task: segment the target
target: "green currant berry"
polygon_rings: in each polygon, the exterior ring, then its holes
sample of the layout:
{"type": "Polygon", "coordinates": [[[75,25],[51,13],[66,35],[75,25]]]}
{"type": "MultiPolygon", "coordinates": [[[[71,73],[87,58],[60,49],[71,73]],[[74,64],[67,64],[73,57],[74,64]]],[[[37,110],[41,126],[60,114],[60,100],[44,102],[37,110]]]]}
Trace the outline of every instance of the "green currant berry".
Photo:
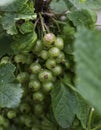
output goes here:
{"type": "Polygon", "coordinates": [[[53,89],[54,85],[53,82],[44,82],[43,85],[43,91],[47,93],[48,92],[49,92],[53,89]]]}
{"type": "Polygon", "coordinates": [[[33,100],[36,102],[42,102],[44,100],[44,96],[42,92],[35,92],[33,95],[33,100]]]}
{"type": "Polygon", "coordinates": [[[38,63],[33,63],[30,65],[30,69],[33,74],[35,74],[39,73],[41,69],[41,65],[38,63]]]}
{"type": "Polygon", "coordinates": [[[28,103],[22,103],[20,106],[20,110],[22,113],[26,113],[30,112],[30,107],[28,103]]]}
{"type": "Polygon", "coordinates": [[[44,50],[43,49],[40,53],[40,57],[44,60],[48,59],[48,51],[44,50]]]}
{"type": "Polygon", "coordinates": [[[5,121],[5,119],[1,114],[0,116],[0,125],[4,125],[5,121]]]}
{"type": "Polygon", "coordinates": [[[34,113],[37,115],[39,115],[43,113],[44,109],[43,104],[36,104],[34,107],[34,113]]]}
{"type": "Polygon", "coordinates": [[[55,67],[56,65],[56,61],[53,59],[48,59],[46,62],[46,67],[49,69],[51,69],[55,67]]]}
{"type": "Polygon", "coordinates": [[[25,125],[28,127],[32,127],[33,123],[32,119],[30,118],[32,117],[27,116],[24,121],[25,125]]]}
{"type": "Polygon", "coordinates": [[[6,56],[2,58],[0,62],[0,64],[5,64],[10,63],[10,58],[7,56],[6,56]]]}
{"type": "Polygon", "coordinates": [[[29,88],[31,88],[35,91],[38,91],[40,89],[41,85],[40,81],[36,80],[31,80],[29,83],[29,88]]]}
{"type": "Polygon", "coordinates": [[[26,56],[22,54],[18,54],[14,57],[14,61],[17,63],[21,63],[25,64],[26,62],[26,56]]]}
{"type": "Polygon", "coordinates": [[[38,77],[39,75],[39,80],[43,82],[47,81],[51,81],[53,79],[52,72],[48,70],[43,70],[39,73],[38,77]]]}
{"type": "Polygon", "coordinates": [[[64,48],[64,43],[62,38],[61,37],[57,37],[55,41],[54,46],[55,46],[61,50],[64,48]]]}
{"type": "Polygon", "coordinates": [[[61,74],[62,72],[62,67],[59,65],[55,66],[52,70],[53,74],[57,76],[61,74]]]}
{"type": "Polygon", "coordinates": [[[10,110],[9,112],[8,110],[7,117],[10,119],[12,119],[16,117],[16,112],[14,110],[10,110]]]}
{"type": "Polygon", "coordinates": [[[43,43],[39,40],[38,40],[35,45],[33,49],[33,53],[39,53],[43,48],[43,43]]]}
{"type": "Polygon", "coordinates": [[[57,58],[60,54],[60,49],[57,48],[57,47],[53,47],[49,49],[49,56],[52,58],[57,58]]]}
{"type": "Polygon", "coordinates": [[[64,63],[65,61],[65,54],[62,52],[60,52],[60,55],[56,58],[56,62],[59,63],[64,63]]]}
{"type": "Polygon", "coordinates": [[[52,33],[47,33],[49,34],[45,34],[43,38],[44,45],[47,47],[50,47],[54,45],[55,37],[56,36],[52,33]]]}
{"type": "Polygon", "coordinates": [[[4,122],[6,122],[2,125],[6,128],[8,128],[10,124],[9,120],[7,119],[6,118],[4,122]]]}
{"type": "Polygon", "coordinates": [[[21,83],[23,83],[29,80],[29,74],[26,72],[22,72],[17,75],[17,80],[21,83]]]}

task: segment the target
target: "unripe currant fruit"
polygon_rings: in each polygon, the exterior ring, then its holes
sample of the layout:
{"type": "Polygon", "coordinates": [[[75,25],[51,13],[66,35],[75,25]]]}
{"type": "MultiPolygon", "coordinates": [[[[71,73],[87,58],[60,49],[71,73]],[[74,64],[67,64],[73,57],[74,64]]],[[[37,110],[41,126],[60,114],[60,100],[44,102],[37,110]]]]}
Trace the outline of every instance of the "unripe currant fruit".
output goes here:
{"type": "Polygon", "coordinates": [[[54,46],[55,46],[61,50],[64,48],[64,42],[62,38],[61,37],[57,37],[55,41],[54,46]]]}
{"type": "Polygon", "coordinates": [[[49,69],[51,69],[55,67],[56,66],[56,62],[55,59],[50,58],[50,60],[49,58],[46,62],[46,67],[49,69]]]}
{"type": "Polygon", "coordinates": [[[48,70],[44,69],[46,70],[42,70],[39,74],[38,76],[40,81],[43,82],[47,81],[51,81],[53,78],[52,72],[48,70]]]}
{"type": "Polygon", "coordinates": [[[1,59],[0,64],[4,64],[11,63],[10,60],[11,59],[7,56],[6,56],[1,59]]]}
{"type": "Polygon", "coordinates": [[[16,117],[16,112],[13,110],[9,110],[7,113],[7,117],[10,119],[12,119],[16,117]]]}
{"type": "Polygon", "coordinates": [[[32,90],[37,91],[40,89],[41,85],[40,81],[36,80],[31,80],[29,83],[29,88],[32,88],[32,90]]]}
{"type": "Polygon", "coordinates": [[[33,94],[33,100],[37,103],[38,102],[42,102],[44,100],[44,96],[42,92],[36,92],[34,93],[33,94]]]}
{"type": "Polygon", "coordinates": [[[49,56],[52,58],[57,58],[60,54],[60,49],[56,47],[53,47],[49,49],[49,56]]]}
{"type": "Polygon", "coordinates": [[[33,53],[38,53],[43,49],[43,45],[42,41],[38,40],[35,45],[33,49],[33,53]]]}
{"type": "Polygon", "coordinates": [[[48,51],[44,50],[43,49],[40,53],[40,57],[44,60],[48,59],[48,51]]]}
{"type": "Polygon", "coordinates": [[[26,72],[22,72],[18,74],[16,79],[21,83],[23,83],[29,80],[29,74],[26,72]]]}
{"type": "Polygon", "coordinates": [[[52,69],[53,74],[57,76],[61,74],[62,72],[62,66],[58,65],[56,66],[52,69]]]}
{"type": "Polygon", "coordinates": [[[56,38],[54,34],[52,33],[48,33],[44,35],[43,40],[44,44],[46,47],[50,47],[54,45],[55,38],[56,38]]]}
{"type": "Polygon", "coordinates": [[[33,74],[35,74],[39,73],[41,69],[41,65],[38,63],[34,63],[36,62],[32,63],[30,66],[30,69],[33,74]]]}
{"type": "Polygon", "coordinates": [[[26,56],[22,54],[17,54],[16,56],[15,54],[14,61],[17,63],[24,63],[22,64],[26,63],[26,56]]]}
{"type": "Polygon", "coordinates": [[[60,52],[60,55],[56,58],[56,62],[59,63],[64,63],[65,61],[65,54],[62,52],[60,52]]]}
{"type": "Polygon", "coordinates": [[[44,82],[43,85],[43,91],[47,93],[48,92],[49,92],[53,89],[54,85],[53,82],[44,82]]]}
{"type": "Polygon", "coordinates": [[[43,104],[36,104],[34,107],[34,113],[37,115],[39,115],[43,113],[44,112],[44,108],[43,104]]]}
{"type": "Polygon", "coordinates": [[[20,111],[23,113],[27,113],[30,112],[30,108],[31,109],[28,103],[21,103],[20,107],[20,111]]]}
{"type": "Polygon", "coordinates": [[[32,127],[33,126],[33,122],[31,117],[29,116],[27,116],[24,121],[24,124],[28,127],[32,127]]]}

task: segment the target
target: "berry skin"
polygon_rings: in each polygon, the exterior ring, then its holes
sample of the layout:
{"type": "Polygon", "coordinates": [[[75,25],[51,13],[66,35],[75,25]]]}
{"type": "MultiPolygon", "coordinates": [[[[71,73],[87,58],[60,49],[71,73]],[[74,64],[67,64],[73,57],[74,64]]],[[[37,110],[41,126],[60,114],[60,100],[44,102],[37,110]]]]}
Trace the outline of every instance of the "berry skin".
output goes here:
{"type": "Polygon", "coordinates": [[[12,119],[16,117],[16,112],[12,110],[10,110],[9,112],[8,110],[7,117],[10,119],[12,119]]]}
{"type": "Polygon", "coordinates": [[[52,72],[48,70],[42,70],[39,74],[38,76],[40,81],[43,82],[47,81],[51,81],[53,79],[52,72]]]}
{"type": "Polygon", "coordinates": [[[36,104],[34,107],[34,113],[37,115],[39,115],[43,113],[44,109],[42,104],[36,104]]]}
{"type": "Polygon", "coordinates": [[[47,93],[51,91],[52,90],[54,86],[53,82],[47,82],[43,83],[43,91],[47,93]]]}
{"type": "Polygon", "coordinates": [[[30,80],[34,80],[38,79],[38,78],[37,74],[31,74],[30,76],[30,80]]]}
{"type": "Polygon", "coordinates": [[[57,37],[55,41],[54,46],[55,46],[61,50],[64,48],[64,43],[62,38],[61,37],[57,37]]]}
{"type": "Polygon", "coordinates": [[[43,43],[39,40],[38,40],[35,45],[33,49],[33,53],[39,53],[43,48],[43,43]]]}
{"type": "Polygon", "coordinates": [[[22,72],[17,75],[17,80],[21,83],[23,83],[29,80],[29,74],[26,72],[22,72]]]}
{"type": "Polygon", "coordinates": [[[42,102],[44,100],[44,96],[42,92],[35,92],[33,95],[33,100],[36,102],[42,102]]]}
{"type": "Polygon", "coordinates": [[[40,57],[44,60],[47,60],[48,58],[48,51],[44,50],[43,49],[40,53],[40,57]]]}
{"type": "Polygon", "coordinates": [[[53,47],[49,49],[49,56],[52,58],[57,58],[60,54],[60,49],[57,48],[57,47],[53,47]]]}
{"type": "Polygon", "coordinates": [[[5,64],[10,63],[10,60],[8,56],[6,56],[2,58],[0,62],[0,64],[5,64]]]}
{"type": "Polygon", "coordinates": [[[53,74],[57,76],[61,74],[62,72],[62,67],[59,65],[55,66],[52,70],[53,74]]]}
{"type": "Polygon", "coordinates": [[[54,43],[55,39],[56,39],[54,34],[52,33],[47,33],[49,34],[45,34],[43,38],[44,45],[47,47],[50,47],[54,45],[54,43]]]}
{"type": "Polygon", "coordinates": [[[59,63],[64,63],[65,61],[65,54],[62,52],[60,52],[60,55],[56,58],[56,62],[59,63]]]}
{"type": "Polygon", "coordinates": [[[56,61],[53,59],[48,59],[46,62],[46,67],[51,70],[53,68],[56,66],[56,61]]]}
{"type": "Polygon", "coordinates": [[[22,103],[20,106],[20,111],[24,113],[26,113],[30,112],[30,108],[29,104],[26,103],[22,103]]]}
{"type": "Polygon", "coordinates": [[[35,91],[38,91],[40,89],[41,85],[40,81],[36,80],[31,80],[29,83],[29,88],[31,88],[35,91]]]}
{"type": "Polygon", "coordinates": [[[38,63],[33,63],[30,65],[30,69],[33,74],[35,74],[39,73],[41,69],[41,65],[38,63]]]}

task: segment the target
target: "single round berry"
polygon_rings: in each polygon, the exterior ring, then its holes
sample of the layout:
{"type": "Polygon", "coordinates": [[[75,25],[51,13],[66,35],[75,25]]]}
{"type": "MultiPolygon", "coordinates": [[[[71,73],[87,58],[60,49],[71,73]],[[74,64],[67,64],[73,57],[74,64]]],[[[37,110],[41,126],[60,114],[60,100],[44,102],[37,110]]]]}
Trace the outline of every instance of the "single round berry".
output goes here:
{"type": "Polygon", "coordinates": [[[17,54],[16,56],[15,54],[14,61],[17,63],[24,63],[22,64],[26,63],[26,56],[22,54],[17,54]]]}
{"type": "Polygon", "coordinates": [[[46,82],[44,83],[43,84],[43,91],[47,93],[48,92],[49,92],[53,89],[54,85],[53,82],[46,82]]]}
{"type": "Polygon", "coordinates": [[[34,107],[34,113],[37,115],[39,115],[43,113],[44,109],[43,104],[36,104],[34,107]]]}
{"type": "Polygon", "coordinates": [[[52,58],[57,58],[58,57],[60,53],[60,49],[56,47],[53,47],[49,49],[49,56],[52,58]]]}
{"type": "Polygon", "coordinates": [[[40,53],[40,57],[44,60],[48,59],[48,51],[44,50],[43,49],[40,53]]]}
{"type": "Polygon", "coordinates": [[[39,75],[39,80],[43,82],[47,81],[51,81],[53,78],[52,72],[48,70],[43,70],[39,73],[38,77],[39,75]]]}
{"type": "Polygon", "coordinates": [[[62,66],[58,65],[56,66],[52,69],[53,74],[57,76],[61,74],[62,72],[62,66]]]}
{"type": "Polygon", "coordinates": [[[36,80],[31,80],[29,83],[29,88],[31,88],[35,91],[38,91],[40,89],[41,85],[40,81],[36,80]]]}
{"type": "Polygon", "coordinates": [[[41,69],[41,65],[38,63],[33,63],[30,65],[30,69],[33,74],[35,74],[39,73],[41,69]]]}
{"type": "Polygon", "coordinates": [[[49,69],[51,69],[55,67],[56,65],[56,61],[53,59],[48,59],[46,62],[46,67],[49,69]]]}
{"type": "Polygon", "coordinates": [[[47,33],[49,34],[45,34],[43,38],[44,45],[47,47],[50,47],[54,45],[55,37],[56,36],[52,33],[47,33]]]}
{"type": "Polygon", "coordinates": [[[28,103],[22,103],[20,106],[20,110],[22,113],[26,113],[30,112],[30,107],[28,103]]]}
{"type": "Polygon", "coordinates": [[[0,64],[5,64],[10,63],[10,58],[7,56],[6,56],[2,58],[0,62],[0,64]]]}
{"type": "Polygon", "coordinates": [[[33,123],[33,122],[30,116],[27,116],[24,121],[24,124],[28,127],[32,127],[33,123]]]}
{"type": "Polygon", "coordinates": [[[39,53],[43,48],[43,43],[39,40],[38,40],[35,45],[33,49],[33,53],[39,53]]]}
{"type": "Polygon", "coordinates": [[[23,83],[29,80],[29,74],[26,72],[22,72],[18,74],[16,79],[21,83],[23,83]]]}
{"type": "Polygon", "coordinates": [[[14,110],[10,110],[9,112],[8,110],[7,117],[10,119],[12,119],[16,117],[16,112],[14,110]]]}
{"type": "Polygon", "coordinates": [[[64,48],[64,43],[62,38],[61,37],[57,37],[55,41],[54,46],[55,46],[61,50],[64,48]]]}
{"type": "Polygon", "coordinates": [[[36,102],[42,102],[44,100],[44,96],[42,92],[35,92],[33,95],[33,100],[36,102]]]}
{"type": "Polygon", "coordinates": [[[60,52],[60,55],[56,58],[56,62],[59,63],[64,63],[65,61],[65,54],[62,52],[60,52]]]}

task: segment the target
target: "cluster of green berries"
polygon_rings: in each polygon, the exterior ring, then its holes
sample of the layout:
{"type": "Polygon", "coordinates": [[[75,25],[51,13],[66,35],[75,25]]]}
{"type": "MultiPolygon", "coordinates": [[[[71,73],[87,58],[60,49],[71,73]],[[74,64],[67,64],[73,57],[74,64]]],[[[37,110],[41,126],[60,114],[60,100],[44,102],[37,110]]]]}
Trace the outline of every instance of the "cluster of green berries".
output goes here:
{"type": "MultiPolygon", "coordinates": [[[[62,74],[64,70],[63,71],[63,67],[65,60],[65,55],[63,51],[64,45],[63,39],[61,37],[57,37],[52,33],[48,33],[47,35],[46,33],[42,40],[37,40],[32,52],[31,52],[27,54],[19,54],[15,55],[13,59],[11,59],[7,56],[6,56],[1,59],[0,64],[12,63],[13,62],[17,67],[16,74],[16,78],[19,83],[21,83],[24,90],[22,101],[17,109],[18,110],[12,110],[10,109],[6,111],[6,116],[5,114],[2,118],[6,117],[6,118],[2,120],[6,120],[6,122],[10,122],[8,124],[13,121],[14,124],[20,127],[23,127],[23,129],[32,130],[44,130],[46,129],[42,129],[42,123],[45,118],[50,101],[50,92],[55,88],[54,84],[62,74]],[[20,123],[21,126],[19,126],[19,121],[20,123]]],[[[1,123],[0,126],[3,126],[3,128],[6,128],[1,123]]],[[[1,129],[1,130],[5,130],[6,129],[1,129]]]]}

